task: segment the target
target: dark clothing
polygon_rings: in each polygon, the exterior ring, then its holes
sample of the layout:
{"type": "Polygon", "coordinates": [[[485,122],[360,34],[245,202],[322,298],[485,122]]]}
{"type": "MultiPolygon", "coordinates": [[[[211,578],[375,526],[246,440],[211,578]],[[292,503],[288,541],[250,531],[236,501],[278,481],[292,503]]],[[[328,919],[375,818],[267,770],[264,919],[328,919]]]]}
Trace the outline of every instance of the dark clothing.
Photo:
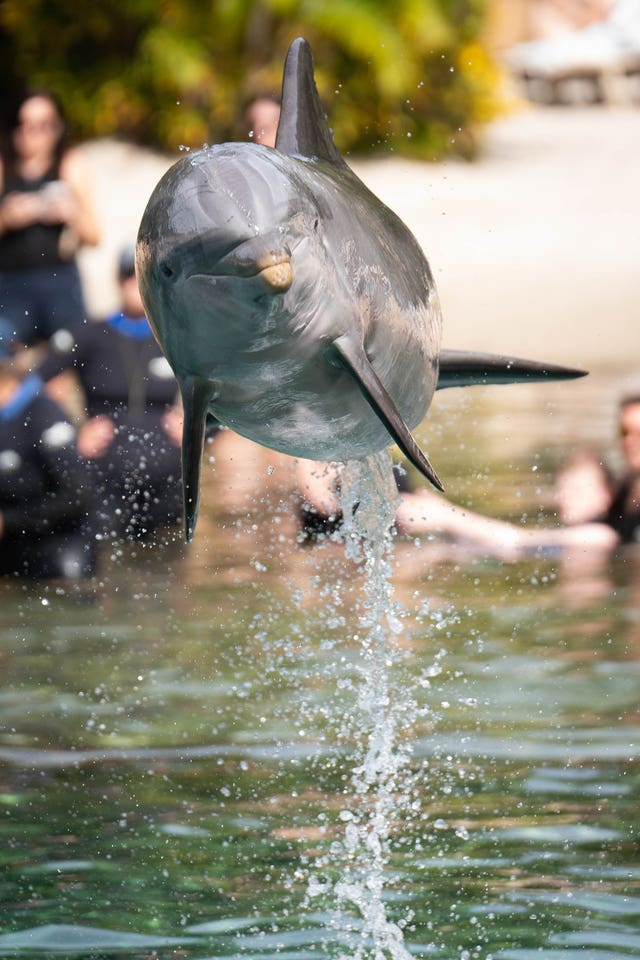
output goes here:
{"type": "Polygon", "coordinates": [[[625,479],[620,484],[604,521],[618,533],[623,543],[627,544],[634,543],[640,543],[640,507],[630,510],[627,505],[631,487],[631,479],[625,479]]]}
{"type": "Polygon", "coordinates": [[[76,330],[82,323],[86,315],[79,272],[75,263],[67,263],[55,268],[43,267],[14,271],[0,271],[0,316],[9,321],[16,341],[30,345],[42,340],[48,340],[59,330],[76,330]]]}
{"type": "Polygon", "coordinates": [[[107,415],[118,424],[132,426],[159,427],[163,415],[176,399],[177,385],[170,367],[161,352],[144,317],[135,319],[116,313],[103,322],[86,322],[75,333],[75,342],[56,338],[38,372],[45,382],[68,368],[75,370],[84,392],[87,416],[107,415]]]}
{"type": "Polygon", "coordinates": [[[2,534],[0,538],[0,573],[39,578],[86,575],[94,568],[94,548],[86,526],[89,493],[85,467],[75,451],[75,430],[59,407],[42,393],[43,382],[37,377],[30,377],[20,385],[9,402],[0,408],[0,514],[2,518],[2,534]]]}
{"type": "MultiPolygon", "coordinates": [[[[54,267],[62,265],[65,261],[61,257],[59,251],[63,224],[50,224],[37,222],[16,230],[9,230],[0,236],[0,272],[27,270],[37,267],[54,267]]],[[[50,185],[59,182],[58,170],[52,169],[44,176],[31,180],[16,176],[5,182],[1,198],[13,192],[26,193],[37,193],[51,189],[50,185]]]]}
{"type": "MultiPolygon", "coordinates": [[[[35,223],[18,230],[8,230],[0,236],[0,316],[9,321],[17,341],[30,344],[43,339],[47,340],[59,329],[73,330],[81,324],[86,315],[79,272],[74,261],[62,256],[60,250],[64,224],[35,223]]],[[[11,192],[36,192],[54,189],[58,180],[58,170],[52,169],[48,174],[35,180],[14,177],[5,184],[2,197],[11,192]]]]}
{"type": "Polygon", "coordinates": [[[182,514],[180,448],[172,443],[162,427],[163,416],[176,400],[177,386],[171,370],[155,341],[145,318],[129,318],[121,314],[115,314],[105,322],[85,323],[77,332],[75,344],[59,343],[56,337],[39,372],[46,381],[66,369],[74,369],[84,390],[87,417],[106,416],[114,423],[117,432],[105,455],[88,460],[94,491],[94,512],[98,521],[98,533],[106,537],[121,535],[136,539],[144,536],[158,527],[176,523],[182,514]]]}

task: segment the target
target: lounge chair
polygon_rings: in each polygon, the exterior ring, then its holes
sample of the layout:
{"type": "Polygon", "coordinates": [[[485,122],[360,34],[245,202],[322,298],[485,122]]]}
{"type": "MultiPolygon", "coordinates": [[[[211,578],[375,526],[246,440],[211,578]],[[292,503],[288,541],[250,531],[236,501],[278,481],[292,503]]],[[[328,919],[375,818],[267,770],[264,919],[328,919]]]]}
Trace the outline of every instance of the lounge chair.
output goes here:
{"type": "Polygon", "coordinates": [[[546,39],[516,45],[504,54],[504,60],[510,71],[526,85],[527,94],[532,99],[553,103],[576,99],[568,94],[581,86],[583,90],[590,86],[592,93],[591,99],[607,102],[628,101],[634,98],[634,91],[640,72],[640,0],[616,0],[606,18],[576,31],[546,39]]]}

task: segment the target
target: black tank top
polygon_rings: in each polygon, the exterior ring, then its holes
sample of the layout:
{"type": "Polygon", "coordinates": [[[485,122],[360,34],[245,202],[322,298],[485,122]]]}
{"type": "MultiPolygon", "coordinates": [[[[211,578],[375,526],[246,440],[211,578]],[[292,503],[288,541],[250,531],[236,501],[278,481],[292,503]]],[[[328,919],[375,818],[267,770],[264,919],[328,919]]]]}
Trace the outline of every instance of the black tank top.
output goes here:
{"type": "MultiPolygon", "coordinates": [[[[16,271],[40,267],[52,267],[59,266],[65,262],[59,255],[59,241],[63,228],[62,224],[51,225],[40,223],[35,223],[25,228],[5,231],[0,237],[0,271],[16,271]]],[[[53,168],[39,179],[30,180],[17,176],[9,178],[3,187],[2,198],[11,192],[37,192],[60,179],[57,168],[53,168]]]]}
{"type": "Polygon", "coordinates": [[[621,482],[605,519],[606,523],[618,532],[624,544],[640,543],[640,509],[627,509],[627,503],[631,486],[631,479],[626,479],[621,482]]]}

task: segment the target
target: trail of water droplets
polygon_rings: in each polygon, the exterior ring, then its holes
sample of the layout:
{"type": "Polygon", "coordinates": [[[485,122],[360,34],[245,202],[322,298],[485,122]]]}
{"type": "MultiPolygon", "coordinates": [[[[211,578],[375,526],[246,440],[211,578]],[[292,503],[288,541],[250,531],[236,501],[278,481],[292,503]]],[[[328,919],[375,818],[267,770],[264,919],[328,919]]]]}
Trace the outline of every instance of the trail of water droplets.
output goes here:
{"type": "MultiPolygon", "coordinates": [[[[340,861],[340,877],[332,885],[338,910],[343,912],[344,939],[349,945],[349,952],[340,954],[340,960],[409,960],[410,955],[404,945],[401,925],[388,920],[384,899],[390,853],[390,837],[393,823],[409,803],[411,780],[408,769],[409,749],[399,738],[400,726],[410,726],[415,707],[409,691],[396,689],[391,672],[400,651],[397,640],[402,628],[401,613],[393,600],[391,531],[398,497],[389,456],[385,453],[347,464],[342,482],[341,503],[344,519],[343,534],[348,559],[364,564],[365,584],[358,604],[359,642],[358,682],[353,710],[344,717],[341,733],[345,742],[356,744],[356,762],[348,791],[349,799],[340,816],[345,826],[343,840],[333,848],[332,861],[340,861]],[[356,907],[362,919],[356,932],[347,914],[356,907]]],[[[311,878],[309,895],[318,892],[311,878]]]]}

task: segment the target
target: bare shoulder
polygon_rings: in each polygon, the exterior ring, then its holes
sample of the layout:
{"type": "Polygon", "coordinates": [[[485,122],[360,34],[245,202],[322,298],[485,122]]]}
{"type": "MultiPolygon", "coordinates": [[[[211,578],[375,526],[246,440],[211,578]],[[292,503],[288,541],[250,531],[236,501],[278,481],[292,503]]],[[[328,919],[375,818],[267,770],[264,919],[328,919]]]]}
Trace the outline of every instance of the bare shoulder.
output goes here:
{"type": "Polygon", "coordinates": [[[71,148],[65,152],[60,165],[60,178],[70,185],[74,194],[77,208],[73,220],[73,224],[81,243],[91,246],[96,246],[100,241],[100,228],[96,212],[94,200],[94,182],[92,172],[82,151],[77,148],[71,148]]]}
{"type": "Polygon", "coordinates": [[[88,184],[90,177],[89,167],[81,151],[77,148],[72,147],[65,151],[60,164],[60,174],[62,178],[67,180],[75,185],[84,185],[88,184]]]}

